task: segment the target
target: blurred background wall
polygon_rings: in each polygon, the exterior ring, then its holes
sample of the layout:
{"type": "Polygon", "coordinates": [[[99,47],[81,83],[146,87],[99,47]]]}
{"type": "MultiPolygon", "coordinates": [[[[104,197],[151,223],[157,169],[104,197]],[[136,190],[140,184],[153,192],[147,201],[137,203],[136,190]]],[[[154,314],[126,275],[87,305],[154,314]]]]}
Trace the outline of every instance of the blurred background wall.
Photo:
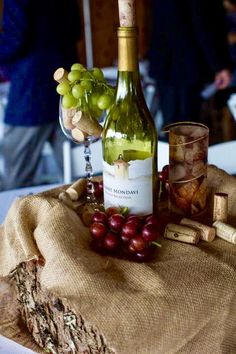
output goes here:
{"type": "MultiPolygon", "coordinates": [[[[103,67],[112,66],[117,58],[117,43],[116,32],[119,25],[118,14],[118,4],[117,0],[90,0],[90,10],[91,22],[92,40],[93,50],[94,66],[103,67]]],[[[149,27],[150,21],[148,21],[149,15],[149,0],[138,0],[136,3],[136,13],[139,30],[139,49],[140,59],[144,58],[148,48],[149,38],[149,27]]],[[[79,46],[79,57],[81,62],[85,64],[86,63],[85,54],[85,41],[84,35],[79,46]]],[[[83,0],[78,0],[82,16],[83,18],[83,0]]],[[[82,29],[84,32],[84,27],[82,29]]]]}

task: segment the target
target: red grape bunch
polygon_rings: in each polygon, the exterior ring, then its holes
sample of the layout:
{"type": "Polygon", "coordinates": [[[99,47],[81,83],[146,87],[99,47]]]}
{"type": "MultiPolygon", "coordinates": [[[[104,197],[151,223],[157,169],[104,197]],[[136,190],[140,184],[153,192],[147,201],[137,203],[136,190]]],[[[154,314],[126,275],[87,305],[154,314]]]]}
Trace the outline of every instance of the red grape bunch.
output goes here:
{"type": "Polygon", "coordinates": [[[101,211],[96,211],[92,217],[92,223],[90,227],[90,231],[92,238],[91,244],[93,249],[100,253],[127,257],[136,261],[148,261],[153,254],[156,246],[160,246],[156,241],[160,235],[158,230],[159,228],[159,223],[157,218],[153,215],[146,217],[140,217],[133,215],[126,216],[122,214],[122,210],[115,207],[110,207],[105,212],[101,211]]]}

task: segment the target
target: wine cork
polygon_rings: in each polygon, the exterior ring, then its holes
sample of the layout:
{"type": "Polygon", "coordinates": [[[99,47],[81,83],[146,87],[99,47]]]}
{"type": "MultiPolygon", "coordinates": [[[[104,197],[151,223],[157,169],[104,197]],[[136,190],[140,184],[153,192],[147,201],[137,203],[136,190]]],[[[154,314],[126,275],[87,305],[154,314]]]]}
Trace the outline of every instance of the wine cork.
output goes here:
{"type": "Polygon", "coordinates": [[[75,207],[69,195],[66,191],[64,191],[60,193],[59,196],[59,200],[61,201],[70,208],[73,209],[75,209],[75,207]]]}
{"type": "Polygon", "coordinates": [[[189,226],[195,228],[199,231],[200,239],[205,240],[203,241],[211,242],[214,240],[215,236],[215,228],[206,225],[193,220],[187,218],[183,218],[180,222],[181,225],[189,226]]]}
{"type": "Polygon", "coordinates": [[[72,120],[72,124],[82,131],[88,134],[93,136],[98,137],[101,135],[102,131],[102,127],[98,122],[98,121],[94,119],[89,115],[81,111],[79,111],[73,116],[72,120]]]}
{"type": "Polygon", "coordinates": [[[233,227],[232,226],[220,221],[215,221],[213,224],[216,230],[216,235],[221,238],[231,243],[236,244],[236,229],[233,227]]]}
{"type": "Polygon", "coordinates": [[[63,68],[58,68],[54,73],[53,77],[55,81],[58,81],[56,82],[61,83],[65,81],[68,81],[68,72],[63,68]]]}
{"type": "Polygon", "coordinates": [[[87,134],[81,131],[79,128],[75,127],[75,128],[71,130],[71,134],[73,138],[76,142],[84,142],[86,137],[87,137],[87,134]]]}
{"type": "Polygon", "coordinates": [[[76,181],[67,189],[66,188],[66,192],[69,195],[71,200],[74,201],[78,200],[86,190],[87,184],[86,179],[82,178],[81,178],[76,181]]]}
{"type": "Polygon", "coordinates": [[[71,109],[67,109],[62,107],[62,114],[63,124],[66,129],[71,130],[76,127],[72,124],[72,119],[75,114],[76,114],[76,110],[75,108],[71,109]]]}
{"type": "Polygon", "coordinates": [[[228,194],[224,193],[215,193],[214,195],[213,214],[213,222],[216,221],[218,221],[227,222],[228,212],[228,194]]]}
{"type": "Polygon", "coordinates": [[[136,25],[136,21],[135,4],[135,0],[118,0],[119,18],[120,26],[123,27],[135,27],[136,25]]]}
{"type": "Polygon", "coordinates": [[[178,241],[192,244],[196,244],[199,242],[200,234],[198,230],[191,228],[190,227],[176,224],[168,223],[170,224],[167,224],[165,229],[164,236],[165,238],[174,240],[178,241]]]}

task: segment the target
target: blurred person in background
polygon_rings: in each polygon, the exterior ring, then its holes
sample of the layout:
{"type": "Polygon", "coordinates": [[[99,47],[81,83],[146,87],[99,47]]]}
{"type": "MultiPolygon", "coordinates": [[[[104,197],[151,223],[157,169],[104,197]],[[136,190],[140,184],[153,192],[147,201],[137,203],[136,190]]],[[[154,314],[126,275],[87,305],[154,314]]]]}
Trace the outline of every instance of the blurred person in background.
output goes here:
{"type": "Polygon", "coordinates": [[[58,94],[56,92],[56,84],[53,79],[53,73],[59,67],[69,68],[73,63],[78,61],[76,45],[80,37],[80,24],[77,0],[43,0],[39,1],[31,0],[6,0],[3,7],[2,30],[0,34],[0,65],[7,69],[11,84],[4,119],[3,153],[5,178],[4,189],[9,189],[33,185],[36,172],[39,165],[42,151],[46,140],[52,145],[58,168],[58,182],[61,181],[63,170],[62,144],[65,139],[58,122],[59,108],[58,94]]]}
{"type": "Polygon", "coordinates": [[[236,0],[228,0],[223,2],[225,10],[226,10],[226,21],[227,33],[229,49],[230,54],[233,65],[233,77],[231,83],[231,87],[236,87],[236,0]]]}
{"type": "Polygon", "coordinates": [[[225,20],[225,15],[222,0],[216,0],[213,2],[209,0],[169,0],[161,1],[151,0],[151,11],[153,15],[152,24],[152,30],[149,53],[150,70],[149,74],[156,82],[164,125],[185,120],[200,121],[201,101],[201,93],[205,84],[214,83],[215,89],[224,89],[230,85],[232,65],[228,48],[225,20]]]}

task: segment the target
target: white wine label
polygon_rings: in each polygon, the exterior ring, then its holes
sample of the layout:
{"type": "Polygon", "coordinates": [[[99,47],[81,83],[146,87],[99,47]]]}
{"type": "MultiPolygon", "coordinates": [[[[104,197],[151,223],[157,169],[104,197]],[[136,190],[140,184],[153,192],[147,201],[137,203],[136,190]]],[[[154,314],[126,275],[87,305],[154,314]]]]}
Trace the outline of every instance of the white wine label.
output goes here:
{"type": "Polygon", "coordinates": [[[104,196],[104,205],[106,209],[111,206],[128,207],[130,213],[133,213],[139,215],[145,215],[153,213],[153,195],[152,162],[152,158],[148,158],[143,160],[132,160],[128,162],[124,161],[122,158],[118,158],[112,165],[109,164],[103,160],[103,174],[104,196]]]}

